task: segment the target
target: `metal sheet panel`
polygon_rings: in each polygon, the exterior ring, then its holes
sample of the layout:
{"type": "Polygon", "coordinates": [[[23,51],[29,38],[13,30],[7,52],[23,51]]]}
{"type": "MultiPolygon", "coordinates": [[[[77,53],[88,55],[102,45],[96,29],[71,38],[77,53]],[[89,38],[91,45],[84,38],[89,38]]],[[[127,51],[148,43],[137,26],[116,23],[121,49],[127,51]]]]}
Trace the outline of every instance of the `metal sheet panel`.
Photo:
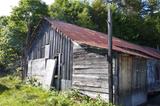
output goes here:
{"type": "Polygon", "coordinates": [[[44,80],[44,86],[45,88],[50,89],[52,82],[53,76],[55,69],[54,71],[56,64],[56,59],[48,59],[46,65],[45,73],[44,80]]]}
{"type": "MultiPolygon", "coordinates": [[[[108,39],[106,34],[98,32],[85,28],[84,28],[71,24],[59,21],[51,20],[46,18],[46,20],[50,22],[51,23],[53,28],[58,30],[60,32],[64,33],[64,35],[69,37],[70,38],[74,41],[78,42],[80,44],[84,44],[88,45],[102,48],[106,48],[107,47],[107,43],[108,39]]],[[[160,59],[160,53],[156,52],[155,51],[151,49],[149,50],[144,47],[143,47],[139,45],[133,44],[128,42],[115,37],[113,37],[113,50],[129,54],[144,57],[146,58],[147,57],[157,58],[160,59]]]]}
{"type": "MultiPolygon", "coordinates": [[[[42,19],[38,26],[35,31],[33,31],[31,40],[30,41],[28,44],[28,48],[30,48],[36,36],[36,33],[40,27],[41,24],[40,23],[44,23],[45,22],[50,24],[57,32],[62,33],[63,33],[63,35],[68,37],[73,41],[75,41],[80,44],[84,44],[96,47],[103,48],[105,48],[104,49],[108,47],[107,43],[108,39],[106,34],[99,32],[94,31],[89,29],[80,27],[76,25],[71,24],[60,21],[50,19],[45,17],[46,18],[42,19]]],[[[113,37],[113,50],[115,51],[122,52],[128,54],[134,55],[146,58],[155,58],[160,59],[160,53],[152,49],[148,49],[145,47],[131,43],[128,42],[115,37],[113,37]]]]}

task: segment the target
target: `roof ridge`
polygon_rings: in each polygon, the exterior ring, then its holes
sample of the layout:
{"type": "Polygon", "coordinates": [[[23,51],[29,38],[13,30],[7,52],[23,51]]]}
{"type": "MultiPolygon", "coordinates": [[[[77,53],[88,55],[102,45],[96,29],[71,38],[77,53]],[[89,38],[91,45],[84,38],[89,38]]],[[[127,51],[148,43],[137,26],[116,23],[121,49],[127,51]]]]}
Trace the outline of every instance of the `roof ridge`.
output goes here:
{"type": "MultiPolygon", "coordinates": [[[[57,20],[50,18],[45,17],[44,19],[46,20],[54,26],[59,30],[65,34],[65,35],[69,37],[74,41],[76,41],[81,44],[82,43],[84,43],[91,46],[94,46],[102,48],[107,48],[107,37],[108,35],[104,33],[96,31],[86,28],[80,27],[80,26],[65,22],[58,20],[57,20]]],[[[148,50],[146,49],[142,46],[137,44],[131,43],[122,39],[115,37],[113,37],[113,46],[120,48],[127,49],[125,50],[130,50],[134,51],[141,52],[141,54],[145,55],[145,54],[153,58],[153,57],[159,59],[160,59],[160,53],[156,53],[152,50],[148,50]]]]}

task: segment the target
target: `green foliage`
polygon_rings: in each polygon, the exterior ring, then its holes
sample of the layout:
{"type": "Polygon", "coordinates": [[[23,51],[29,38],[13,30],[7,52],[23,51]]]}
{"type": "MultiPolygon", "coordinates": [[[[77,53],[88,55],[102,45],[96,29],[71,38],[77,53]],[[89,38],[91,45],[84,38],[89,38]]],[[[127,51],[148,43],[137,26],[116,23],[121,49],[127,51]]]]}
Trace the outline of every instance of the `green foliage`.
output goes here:
{"type": "Polygon", "coordinates": [[[80,25],[80,26],[92,29],[95,29],[95,26],[92,20],[91,21],[91,16],[89,14],[89,9],[88,8],[84,8],[82,12],[78,14],[77,18],[78,18],[76,22],[76,24],[80,25]]]}
{"type": "Polygon", "coordinates": [[[48,15],[48,11],[47,5],[40,0],[21,0],[18,6],[13,8],[9,21],[9,24],[8,24],[10,32],[11,32],[10,37],[11,38],[9,42],[17,51],[21,51],[23,45],[27,35],[28,27],[30,27],[31,31],[30,29],[31,33],[33,31],[35,27],[38,23],[42,16],[46,16],[48,15]],[[16,43],[17,42],[19,43],[16,43]]]}
{"type": "Polygon", "coordinates": [[[27,31],[27,28],[24,27],[28,27],[25,25],[31,24],[32,27],[36,26],[39,21],[41,17],[49,15],[48,14],[48,8],[46,4],[40,0],[20,0],[19,5],[13,8],[11,15],[11,21],[13,21],[13,22],[11,26],[17,24],[21,26],[19,27],[23,26],[23,28],[20,28],[22,32],[25,31],[23,32],[27,31]]]}
{"type": "Polygon", "coordinates": [[[141,10],[143,7],[141,3],[141,0],[133,0],[135,1],[131,0],[123,0],[122,5],[123,3],[123,7],[121,8],[123,8],[123,12],[126,14],[139,14],[141,10]]]}
{"type": "Polygon", "coordinates": [[[96,25],[96,30],[97,30],[101,32],[106,32],[107,23],[106,19],[107,21],[107,5],[103,3],[103,0],[94,0],[92,4],[92,17],[93,21],[96,25]]]}
{"type": "Polygon", "coordinates": [[[53,18],[68,22],[70,23],[79,25],[85,27],[93,29],[95,28],[95,26],[92,20],[91,19],[92,16],[91,15],[89,3],[86,1],[70,0],[55,0],[55,2],[50,6],[49,10],[51,17],[55,17],[53,18]]]}
{"type": "Polygon", "coordinates": [[[22,55],[23,49],[27,35],[28,29],[29,31],[28,27],[30,27],[30,32],[32,32],[35,28],[42,16],[48,16],[48,8],[46,4],[40,0],[20,0],[19,3],[19,5],[13,8],[10,16],[8,17],[1,17],[0,20],[0,28],[1,26],[0,33],[0,63],[5,65],[8,69],[15,70],[15,68],[19,67],[20,65],[20,60],[22,55]]]}
{"type": "Polygon", "coordinates": [[[15,53],[13,47],[12,49],[10,44],[9,46],[9,41],[11,38],[9,36],[10,32],[8,27],[8,23],[9,17],[1,17],[0,20],[1,29],[0,32],[0,64],[5,65],[3,66],[7,66],[11,65],[8,63],[12,63],[14,62],[14,58],[18,55],[15,53]]]}
{"type": "MultiPolygon", "coordinates": [[[[157,45],[160,45],[160,43],[159,22],[160,22],[159,17],[160,16],[159,12],[151,15],[150,14],[147,16],[142,16],[143,14],[141,13],[143,8],[147,5],[142,5],[142,2],[139,0],[134,0],[136,1],[131,0],[125,1],[127,0],[123,0],[123,2],[120,0],[119,2],[121,3],[120,5],[118,3],[118,1],[112,1],[116,4],[112,4],[112,13],[113,31],[113,36],[115,36],[128,41],[142,45],[148,46],[156,48],[157,45]],[[117,7],[117,3],[118,5],[120,6],[117,7]]],[[[101,31],[102,32],[106,32],[107,26],[107,21],[106,23],[107,17],[107,4],[103,3],[103,0],[95,0],[92,4],[92,17],[93,21],[96,25],[97,26],[95,30],[101,31]]],[[[148,11],[146,10],[147,12],[145,13],[148,13],[148,11]]],[[[156,6],[158,5],[157,3],[156,6]]]]}
{"type": "Polygon", "coordinates": [[[119,13],[115,13],[114,15],[113,13],[113,35],[123,39],[129,41],[136,43],[139,43],[137,42],[139,35],[139,31],[138,33],[140,26],[139,26],[141,23],[141,18],[139,16],[135,15],[127,15],[119,13]]]}
{"type": "Polygon", "coordinates": [[[4,77],[0,78],[0,105],[5,106],[10,106],[8,105],[15,106],[112,106],[114,105],[105,102],[99,98],[96,99],[92,99],[87,96],[82,95],[77,91],[68,91],[64,92],[52,91],[46,91],[39,87],[34,87],[30,85],[27,85],[21,82],[21,81],[18,77],[8,76],[9,77],[4,77]]]}
{"type": "Polygon", "coordinates": [[[5,86],[2,93],[0,95],[0,101],[1,99],[0,105],[6,106],[10,105],[15,106],[31,106],[35,105],[42,106],[46,104],[44,103],[48,100],[46,99],[49,95],[49,93],[48,92],[43,90],[40,88],[33,87],[29,85],[24,85],[19,79],[12,76],[8,76],[10,77],[5,77],[0,79],[0,88],[1,90],[1,86],[5,86]]]}

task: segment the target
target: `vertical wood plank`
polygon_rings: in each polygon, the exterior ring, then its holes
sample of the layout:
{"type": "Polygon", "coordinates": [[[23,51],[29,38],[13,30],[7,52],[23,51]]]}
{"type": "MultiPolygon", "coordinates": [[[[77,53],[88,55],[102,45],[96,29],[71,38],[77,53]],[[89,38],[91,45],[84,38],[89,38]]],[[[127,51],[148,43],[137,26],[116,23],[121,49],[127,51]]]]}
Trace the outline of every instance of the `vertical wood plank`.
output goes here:
{"type": "Polygon", "coordinates": [[[67,79],[70,79],[70,41],[68,37],[67,42],[67,79]]]}
{"type": "Polygon", "coordinates": [[[56,51],[55,53],[56,47],[56,40],[57,36],[56,35],[56,31],[54,29],[54,34],[53,47],[53,59],[55,56],[56,51]]]}
{"type": "Polygon", "coordinates": [[[60,90],[60,88],[61,82],[60,84],[61,80],[61,68],[60,70],[61,66],[60,68],[61,60],[61,54],[59,52],[58,57],[58,78],[57,89],[60,90]]]}
{"type": "Polygon", "coordinates": [[[119,57],[118,53],[116,53],[115,64],[115,78],[116,76],[115,84],[116,82],[115,87],[115,95],[114,99],[115,98],[114,102],[117,106],[119,103],[119,98],[118,100],[119,96],[119,65],[120,61],[119,63],[119,57]]]}
{"type": "Polygon", "coordinates": [[[67,36],[66,39],[66,79],[68,79],[68,77],[69,73],[68,75],[69,71],[68,68],[69,68],[68,64],[69,66],[68,61],[69,63],[68,58],[69,58],[68,55],[69,55],[68,52],[69,44],[67,36]]]}
{"type": "Polygon", "coordinates": [[[56,31],[56,44],[55,55],[58,56],[58,49],[59,43],[58,45],[59,39],[59,35],[56,31]]]}
{"type": "Polygon", "coordinates": [[[63,56],[62,54],[63,57],[62,56],[63,59],[63,64],[62,62],[63,66],[63,73],[62,74],[64,80],[65,78],[66,68],[66,64],[65,60],[66,62],[65,57],[66,53],[65,48],[66,43],[65,42],[65,38],[63,36],[63,51],[62,49],[63,53],[63,56]]]}
{"type": "Polygon", "coordinates": [[[73,68],[73,45],[72,41],[69,42],[71,43],[70,50],[70,80],[72,81],[73,68]]]}

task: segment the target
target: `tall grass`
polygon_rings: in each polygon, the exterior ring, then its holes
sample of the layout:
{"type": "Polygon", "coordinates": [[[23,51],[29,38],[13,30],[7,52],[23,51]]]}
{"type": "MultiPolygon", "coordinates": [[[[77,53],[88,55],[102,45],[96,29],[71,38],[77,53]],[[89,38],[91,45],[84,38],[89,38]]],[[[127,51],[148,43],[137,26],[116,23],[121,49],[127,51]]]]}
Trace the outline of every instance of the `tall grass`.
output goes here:
{"type": "Polygon", "coordinates": [[[46,91],[39,87],[35,87],[31,85],[27,85],[21,82],[21,81],[18,77],[6,76],[8,77],[4,77],[0,78],[0,106],[114,106],[112,105],[107,103],[98,98],[96,99],[92,99],[87,96],[84,96],[79,93],[76,91],[59,92],[55,91],[46,91]]]}

